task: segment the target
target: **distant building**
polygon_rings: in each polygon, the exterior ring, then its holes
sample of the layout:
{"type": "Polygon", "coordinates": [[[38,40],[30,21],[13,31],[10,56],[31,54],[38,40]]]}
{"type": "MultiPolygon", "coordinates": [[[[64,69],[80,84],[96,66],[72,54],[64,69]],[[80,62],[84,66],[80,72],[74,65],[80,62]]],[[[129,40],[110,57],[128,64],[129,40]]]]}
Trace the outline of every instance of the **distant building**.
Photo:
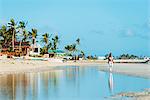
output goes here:
{"type": "Polygon", "coordinates": [[[12,55],[11,56],[13,55],[14,56],[21,56],[19,55],[25,56],[27,54],[28,50],[30,47],[30,46],[29,42],[21,42],[21,46],[20,47],[20,42],[14,42],[14,52],[8,52],[10,48],[10,45],[8,44],[3,45],[1,49],[2,54],[12,55]]]}
{"type": "Polygon", "coordinates": [[[144,60],[150,60],[150,57],[144,57],[144,60]]]}
{"type": "Polygon", "coordinates": [[[105,60],[107,58],[104,56],[98,56],[98,60],[105,60]]]}
{"type": "Polygon", "coordinates": [[[41,46],[40,45],[36,43],[35,45],[31,45],[30,51],[29,55],[33,56],[37,56],[40,55],[40,50],[41,46]]]}

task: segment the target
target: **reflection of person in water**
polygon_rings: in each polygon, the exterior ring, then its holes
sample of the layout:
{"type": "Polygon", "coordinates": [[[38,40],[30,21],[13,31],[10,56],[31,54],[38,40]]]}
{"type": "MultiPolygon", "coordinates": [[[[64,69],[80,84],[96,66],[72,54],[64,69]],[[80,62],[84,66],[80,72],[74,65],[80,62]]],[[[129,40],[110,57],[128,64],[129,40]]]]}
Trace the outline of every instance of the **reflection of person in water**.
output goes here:
{"type": "Polygon", "coordinates": [[[110,71],[112,71],[113,63],[114,63],[112,53],[109,53],[108,59],[108,63],[109,65],[110,71]]]}
{"type": "Polygon", "coordinates": [[[111,73],[109,73],[108,83],[110,92],[113,92],[113,84],[114,86],[113,81],[113,74],[111,73]]]}

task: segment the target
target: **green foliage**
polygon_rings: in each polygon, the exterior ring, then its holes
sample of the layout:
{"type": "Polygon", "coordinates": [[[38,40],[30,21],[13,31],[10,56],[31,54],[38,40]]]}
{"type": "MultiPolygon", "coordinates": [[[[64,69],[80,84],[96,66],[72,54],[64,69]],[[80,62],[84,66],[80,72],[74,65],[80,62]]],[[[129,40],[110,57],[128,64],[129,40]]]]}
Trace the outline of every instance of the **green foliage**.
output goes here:
{"type": "Polygon", "coordinates": [[[40,53],[43,55],[47,53],[47,48],[45,47],[41,48],[40,49],[40,53]]]}
{"type": "Polygon", "coordinates": [[[131,54],[132,55],[127,54],[123,54],[119,56],[118,59],[139,59],[139,57],[135,55],[131,54]]]}
{"type": "Polygon", "coordinates": [[[98,59],[96,55],[95,56],[89,55],[91,56],[87,56],[87,59],[92,60],[97,60],[98,59]]]}
{"type": "MultiPolygon", "coordinates": [[[[45,54],[45,53],[48,53],[48,51],[50,48],[51,50],[57,50],[58,49],[59,38],[58,35],[55,35],[54,37],[52,37],[52,34],[50,35],[48,33],[43,34],[42,36],[43,36],[41,41],[44,44],[44,47],[42,48],[42,53],[41,54],[45,54]],[[52,37],[52,38],[51,37],[52,37]]],[[[55,52],[54,53],[55,53],[55,52]]]]}
{"type": "Polygon", "coordinates": [[[65,50],[67,50],[69,54],[73,55],[73,54],[77,49],[76,48],[76,44],[73,44],[65,46],[65,50]]]}
{"type": "Polygon", "coordinates": [[[32,44],[35,45],[36,41],[37,33],[37,29],[33,28],[30,33],[30,30],[29,33],[29,38],[32,39],[32,44]]]}
{"type": "Polygon", "coordinates": [[[80,44],[80,38],[77,38],[76,42],[79,46],[80,44]]]}
{"type": "MultiPolygon", "coordinates": [[[[78,52],[82,54],[83,54],[85,53],[81,50],[77,50],[79,49],[77,48],[80,44],[80,38],[77,38],[75,42],[75,43],[68,45],[67,44],[64,48],[68,53],[70,55],[74,55],[75,51],[77,53],[78,52]],[[82,51],[82,52],[81,53],[81,51],[82,51]]],[[[84,54],[84,56],[85,56],[85,55],[84,54]]]]}
{"type": "MultiPolygon", "coordinates": [[[[8,51],[14,51],[15,41],[18,41],[18,38],[21,45],[21,42],[26,42],[30,40],[31,40],[33,41],[29,41],[34,45],[37,41],[36,42],[37,34],[37,29],[33,28],[32,27],[31,31],[26,30],[27,22],[21,21],[20,20],[18,24],[14,19],[10,19],[10,20],[7,25],[2,25],[0,28],[0,44],[2,48],[5,47],[3,48],[8,48],[8,51]]],[[[59,49],[58,48],[58,45],[60,41],[59,36],[57,34],[55,35],[51,38],[52,34],[50,35],[47,33],[46,33],[41,36],[43,36],[41,41],[44,45],[42,49],[41,50],[41,54],[44,54],[48,52],[48,49],[55,50],[59,49]]],[[[65,49],[71,52],[72,52],[72,53],[77,51],[77,45],[81,44],[80,43],[80,39],[78,37],[76,41],[76,42],[72,44],[67,46],[66,48],[65,46],[65,49]]]]}
{"type": "Polygon", "coordinates": [[[58,35],[55,35],[52,39],[53,43],[52,41],[52,48],[50,49],[54,50],[58,49],[59,38],[58,35]]]}

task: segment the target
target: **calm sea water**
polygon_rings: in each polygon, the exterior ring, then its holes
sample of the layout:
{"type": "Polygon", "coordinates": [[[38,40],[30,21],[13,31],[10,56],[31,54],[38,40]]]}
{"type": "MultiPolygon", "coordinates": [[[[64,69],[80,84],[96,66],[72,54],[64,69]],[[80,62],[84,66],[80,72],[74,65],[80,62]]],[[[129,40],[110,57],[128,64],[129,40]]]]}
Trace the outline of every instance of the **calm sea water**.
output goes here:
{"type": "Polygon", "coordinates": [[[104,100],[107,98],[104,98],[122,92],[136,91],[140,91],[146,88],[150,88],[150,80],[142,78],[134,77],[118,74],[114,74],[106,72],[99,71],[97,67],[83,67],[74,66],[70,67],[62,67],[50,72],[32,73],[22,74],[2,75],[0,77],[0,100],[104,100]]]}

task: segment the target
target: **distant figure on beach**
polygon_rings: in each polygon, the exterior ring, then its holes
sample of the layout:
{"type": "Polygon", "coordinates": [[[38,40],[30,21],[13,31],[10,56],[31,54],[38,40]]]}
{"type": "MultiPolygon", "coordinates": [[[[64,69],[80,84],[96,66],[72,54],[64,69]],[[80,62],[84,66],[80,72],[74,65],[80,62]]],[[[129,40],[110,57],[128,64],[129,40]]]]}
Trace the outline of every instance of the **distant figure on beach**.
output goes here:
{"type": "Polygon", "coordinates": [[[109,53],[108,58],[108,62],[110,70],[111,71],[112,71],[113,63],[114,63],[112,53],[109,53]]]}

